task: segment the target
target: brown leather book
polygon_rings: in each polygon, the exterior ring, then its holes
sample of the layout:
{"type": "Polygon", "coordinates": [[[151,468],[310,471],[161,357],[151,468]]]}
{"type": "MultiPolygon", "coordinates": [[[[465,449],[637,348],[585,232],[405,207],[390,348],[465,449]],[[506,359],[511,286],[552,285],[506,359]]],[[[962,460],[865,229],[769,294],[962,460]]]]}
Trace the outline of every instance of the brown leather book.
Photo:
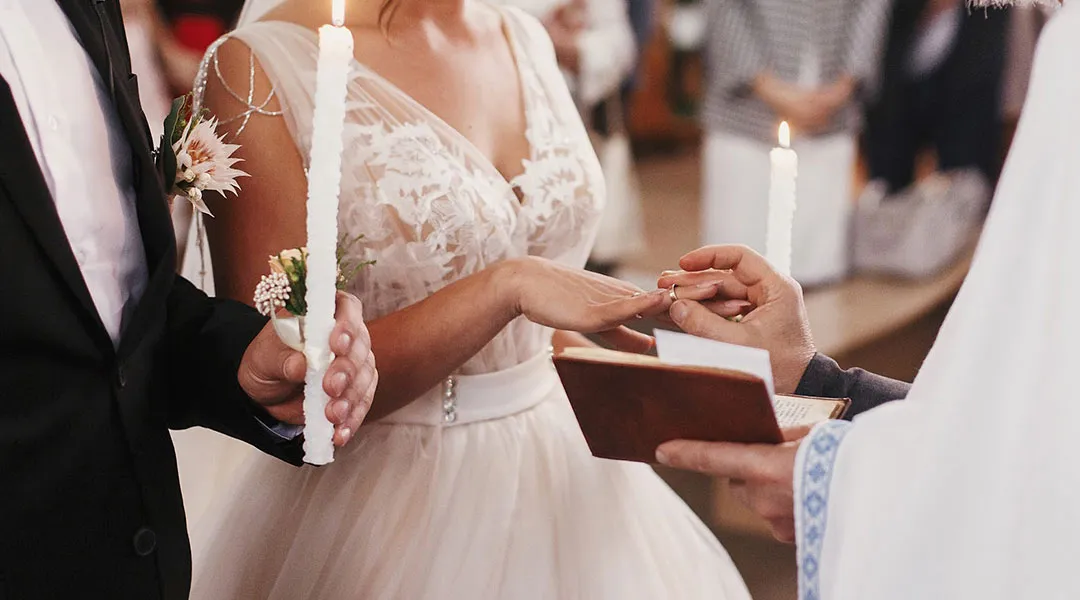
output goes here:
{"type": "Polygon", "coordinates": [[[842,417],[850,400],[781,396],[771,401],[765,381],[758,377],[739,371],[705,367],[681,366],[664,363],[658,358],[597,348],[568,348],[554,358],[555,365],[592,453],[597,457],[651,463],[655,462],[655,450],[661,443],[675,439],[775,444],[783,441],[780,428],[842,417]]]}

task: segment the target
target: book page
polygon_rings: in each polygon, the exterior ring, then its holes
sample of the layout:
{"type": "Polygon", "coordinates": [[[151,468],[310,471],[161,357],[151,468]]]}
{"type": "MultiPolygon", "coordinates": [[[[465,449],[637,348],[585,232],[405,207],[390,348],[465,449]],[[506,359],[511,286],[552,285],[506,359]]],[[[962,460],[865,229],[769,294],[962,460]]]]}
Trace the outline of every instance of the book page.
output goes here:
{"type": "Polygon", "coordinates": [[[774,386],[769,353],[765,350],[725,343],[681,333],[657,329],[654,333],[659,359],[665,363],[674,365],[718,368],[742,372],[764,380],[770,399],[774,397],[774,386]]]}
{"type": "Polygon", "coordinates": [[[827,420],[831,417],[838,403],[820,399],[801,398],[786,396],[776,396],[773,402],[778,424],[783,428],[812,424],[827,420]]]}

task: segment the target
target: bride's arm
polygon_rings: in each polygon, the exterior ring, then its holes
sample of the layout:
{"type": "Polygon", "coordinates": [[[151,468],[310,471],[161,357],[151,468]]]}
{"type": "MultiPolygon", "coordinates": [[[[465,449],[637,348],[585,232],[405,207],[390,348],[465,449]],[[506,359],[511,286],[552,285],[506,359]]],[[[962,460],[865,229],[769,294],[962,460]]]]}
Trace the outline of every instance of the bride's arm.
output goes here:
{"type": "MultiPolygon", "coordinates": [[[[514,318],[521,316],[553,328],[589,332],[611,331],[638,314],[655,314],[667,309],[666,291],[645,294],[632,285],[537,258],[507,260],[454,283],[414,305],[368,323],[381,380],[369,417],[377,418],[398,409],[436,385],[476,353],[514,318]]],[[[246,161],[238,165],[252,176],[244,179],[239,197],[209,200],[215,218],[207,220],[217,292],[248,303],[260,276],[268,272],[267,257],[281,250],[305,245],[306,181],[302,161],[283,118],[255,115],[235,141],[243,146],[237,153],[246,161]]],[[[246,46],[232,40],[221,47],[219,58],[224,76],[235,89],[247,91],[249,56],[246,46]]],[[[213,114],[226,117],[244,110],[212,74],[208,83],[205,104],[213,114]]],[[[267,98],[270,87],[260,69],[256,68],[254,102],[267,98]]],[[[619,336],[636,343],[641,351],[651,346],[651,338],[623,332],[619,336]]],[[[276,101],[266,108],[277,111],[276,101]]]]}

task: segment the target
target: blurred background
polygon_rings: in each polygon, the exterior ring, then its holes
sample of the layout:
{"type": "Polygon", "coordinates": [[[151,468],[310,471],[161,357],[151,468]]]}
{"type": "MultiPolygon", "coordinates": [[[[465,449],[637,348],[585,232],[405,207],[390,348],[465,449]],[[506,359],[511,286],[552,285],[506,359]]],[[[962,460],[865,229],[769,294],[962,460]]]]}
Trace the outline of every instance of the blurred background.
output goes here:
{"type": "MultiPolygon", "coordinates": [[[[743,243],[764,252],[770,149],[777,145],[778,123],[788,120],[799,162],[791,273],[805,288],[810,319],[819,348],[846,366],[858,365],[909,382],[914,377],[963,279],[1023,102],[1036,38],[1048,15],[1037,9],[969,10],[964,0],[499,0],[535,14],[547,28],[567,80],[590,131],[608,183],[608,209],[589,267],[653,289],[659,271],[675,267],[680,255],[703,244],[743,243]]],[[[171,98],[188,91],[205,48],[232,26],[243,0],[123,0],[131,47],[150,127],[161,127],[171,98]]],[[[665,471],[665,478],[722,538],[758,600],[795,598],[794,548],[771,541],[763,527],[727,496],[724,482],[665,471]]]]}

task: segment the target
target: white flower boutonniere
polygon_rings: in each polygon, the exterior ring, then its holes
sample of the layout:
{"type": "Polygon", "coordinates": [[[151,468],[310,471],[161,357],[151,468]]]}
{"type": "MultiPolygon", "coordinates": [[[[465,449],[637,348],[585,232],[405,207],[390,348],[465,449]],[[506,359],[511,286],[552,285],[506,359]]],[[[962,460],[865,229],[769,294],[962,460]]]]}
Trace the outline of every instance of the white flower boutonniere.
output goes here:
{"type": "Polygon", "coordinates": [[[171,112],[165,122],[161,146],[158,150],[159,160],[166,185],[171,185],[167,192],[170,196],[181,197],[191,202],[194,209],[209,216],[213,216],[204,202],[203,193],[207,191],[236,194],[239,190],[237,178],[249,175],[233,166],[242,160],[233,156],[239,145],[225,143],[216,131],[217,121],[204,109],[193,112],[193,96],[189,94],[173,100],[171,112]]]}

